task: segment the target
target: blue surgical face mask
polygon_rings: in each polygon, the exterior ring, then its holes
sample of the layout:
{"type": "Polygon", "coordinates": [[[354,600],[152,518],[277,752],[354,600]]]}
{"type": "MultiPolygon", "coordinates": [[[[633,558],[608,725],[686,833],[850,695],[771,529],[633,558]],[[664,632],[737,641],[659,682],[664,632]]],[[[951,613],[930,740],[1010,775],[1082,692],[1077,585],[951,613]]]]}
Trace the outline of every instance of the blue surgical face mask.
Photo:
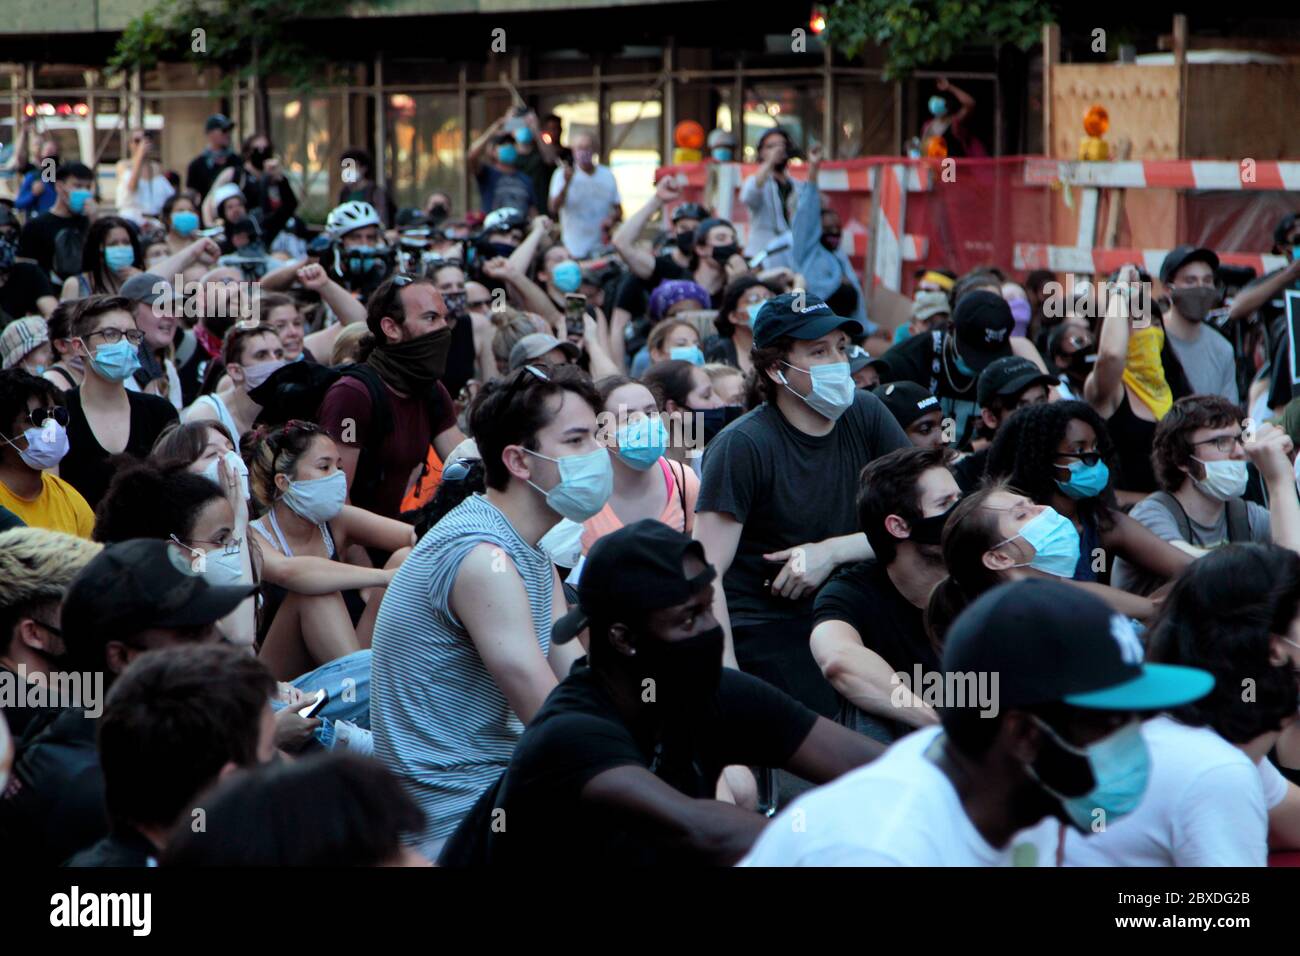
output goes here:
{"type": "Polygon", "coordinates": [[[514,137],[517,143],[522,144],[530,144],[533,140],[532,130],[527,127],[522,127],[515,131],[514,137]]]}
{"type": "Polygon", "coordinates": [[[947,111],[947,103],[945,97],[938,95],[934,95],[929,98],[928,103],[928,109],[932,116],[939,117],[946,115],[947,111]]]}
{"type": "Polygon", "coordinates": [[[90,363],[97,373],[110,381],[123,382],[141,367],[138,355],[138,348],[124,338],[116,343],[102,345],[94,354],[90,363]]]}
{"type": "Polygon", "coordinates": [[[346,264],[348,272],[353,275],[360,275],[368,273],[386,271],[386,264],[385,260],[387,249],[383,247],[361,246],[356,246],[346,250],[346,264]]]}
{"type": "Polygon", "coordinates": [[[789,386],[784,373],[779,373],[780,382],[809,405],[814,411],[833,422],[837,420],[853,403],[856,391],[848,361],[814,366],[810,369],[803,369],[785,362],[788,367],[810,374],[812,390],[808,396],[801,395],[789,386]]]}
{"type": "Polygon", "coordinates": [[[85,204],[93,195],[92,190],[78,189],[74,189],[69,192],[68,203],[69,209],[75,214],[79,214],[83,211],[85,204]]]}
{"type": "Polygon", "coordinates": [[[104,258],[109,270],[119,272],[131,266],[134,262],[134,249],[129,245],[113,245],[104,247],[104,258]]]}
{"type": "Polygon", "coordinates": [[[668,436],[667,430],[658,416],[644,416],[631,424],[619,427],[617,431],[618,455],[623,462],[639,470],[645,470],[653,466],[664,454],[667,448],[668,436]]]}
{"type": "Polygon", "coordinates": [[[172,228],[178,235],[187,236],[199,228],[199,218],[196,213],[182,210],[174,213],[171,218],[172,228]]]}
{"type": "Polygon", "coordinates": [[[756,320],[759,311],[760,311],[766,300],[763,300],[758,302],[752,303],[745,307],[751,327],[756,320]]]}
{"type": "MultiPolygon", "coordinates": [[[[1045,573],[1064,578],[1072,578],[1080,558],[1080,536],[1072,522],[1048,506],[1022,527],[1018,533],[994,546],[993,551],[1017,537],[1024,539],[1035,551],[1034,557],[1026,565],[1045,573]]],[[[1027,566],[1023,564],[1014,567],[1027,566]]]]}
{"type": "Polygon", "coordinates": [[[498,159],[501,163],[512,166],[517,162],[518,154],[516,147],[511,144],[505,144],[498,148],[498,159]]]}
{"type": "Polygon", "coordinates": [[[577,262],[570,260],[565,260],[556,265],[551,271],[551,279],[557,289],[565,293],[576,293],[581,285],[582,279],[581,270],[577,262]]]}
{"type": "Polygon", "coordinates": [[[1068,819],[1080,831],[1086,834],[1093,831],[1099,822],[1107,826],[1137,808],[1146,790],[1150,775],[1150,754],[1138,721],[1132,721],[1107,736],[1083,748],[1076,747],[1063,739],[1042,720],[1034,716],[1034,720],[1057,747],[1078,758],[1086,761],[1095,784],[1088,793],[1074,797],[1063,796],[1041,779],[1032,766],[1027,767],[1028,773],[1059,801],[1068,819]]]}
{"type": "Polygon", "coordinates": [[[1071,474],[1069,481],[1056,481],[1059,488],[1069,497],[1076,500],[1096,497],[1105,489],[1109,481],[1109,472],[1105,461],[1099,461],[1091,465],[1085,465],[1082,461],[1072,460],[1067,467],[1071,474]]]}
{"type": "Polygon", "coordinates": [[[727,147],[716,147],[711,150],[711,154],[713,159],[720,162],[728,162],[732,160],[733,153],[731,148],[727,147]]]}
{"type": "Polygon", "coordinates": [[[282,497],[286,505],[303,518],[316,524],[322,524],[335,518],[341,511],[347,496],[347,479],[343,470],[336,470],[327,475],[319,478],[290,482],[289,487],[282,497]]]}
{"type": "MultiPolygon", "coordinates": [[[[27,447],[18,451],[21,460],[31,468],[40,471],[57,466],[67,453],[69,445],[66,429],[53,420],[48,420],[43,427],[29,427],[23,432],[27,447]]],[[[17,446],[11,439],[0,437],[17,450],[17,446]]]]}
{"type": "Polygon", "coordinates": [[[697,346],[690,346],[688,347],[677,347],[670,349],[669,355],[671,360],[679,360],[686,361],[696,366],[703,366],[705,363],[705,359],[701,349],[697,346]]]}
{"type": "Polygon", "coordinates": [[[560,474],[560,481],[549,490],[543,489],[530,480],[526,483],[545,496],[548,506],[563,517],[581,523],[601,511],[612,493],[613,473],[608,450],[601,448],[589,453],[553,458],[525,449],[525,453],[556,463],[560,474]]]}

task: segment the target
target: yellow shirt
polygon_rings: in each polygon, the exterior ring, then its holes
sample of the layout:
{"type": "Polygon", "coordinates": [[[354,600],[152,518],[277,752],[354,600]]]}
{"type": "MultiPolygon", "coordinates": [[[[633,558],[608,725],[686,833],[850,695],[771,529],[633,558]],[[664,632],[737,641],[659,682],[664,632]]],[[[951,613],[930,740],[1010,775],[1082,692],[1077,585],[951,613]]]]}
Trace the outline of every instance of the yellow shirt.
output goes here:
{"type": "Polygon", "coordinates": [[[43,485],[42,491],[33,499],[22,499],[0,481],[0,504],[15,514],[29,526],[62,532],[89,539],[94,525],[94,515],[86,501],[76,489],[64,480],[47,471],[42,473],[43,485]]]}

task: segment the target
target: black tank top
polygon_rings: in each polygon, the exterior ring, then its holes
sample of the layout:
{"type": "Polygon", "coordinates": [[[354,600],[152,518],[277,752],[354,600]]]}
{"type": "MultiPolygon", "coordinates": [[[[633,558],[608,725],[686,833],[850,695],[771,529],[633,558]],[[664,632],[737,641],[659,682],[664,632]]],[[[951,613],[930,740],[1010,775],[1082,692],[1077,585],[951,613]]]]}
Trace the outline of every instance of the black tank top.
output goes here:
{"type": "Polygon", "coordinates": [[[1157,423],[1139,418],[1131,409],[1129,391],[1125,388],[1123,397],[1117,409],[1107,421],[1107,427],[1118,456],[1121,475],[1116,477],[1115,488],[1127,491],[1148,493],[1158,490],[1150,458],[1157,423]]]}

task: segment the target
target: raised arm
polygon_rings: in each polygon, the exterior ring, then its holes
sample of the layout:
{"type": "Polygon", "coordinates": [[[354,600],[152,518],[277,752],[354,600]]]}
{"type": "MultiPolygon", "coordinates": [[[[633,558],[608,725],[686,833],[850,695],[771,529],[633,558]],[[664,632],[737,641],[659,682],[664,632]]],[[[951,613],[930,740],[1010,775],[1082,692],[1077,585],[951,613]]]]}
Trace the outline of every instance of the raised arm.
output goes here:
{"type": "Polygon", "coordinates": [[[488,276],[506,283],[516,294],[526,311],[533,311],[543,316],[553,327],[563,321],[563,314],[542,288],[524,273],[512,267],[506,259],[498,257],[484,263],[483,269],[488,276]]]}
{"type": "Polygon", "coordinates": [[[1293,285],[1300,276],[1300,259],[1294,259],[1282,269],[1238,291],[1228,315],[1231,320],[1243,320],[1248,318],[1280,292],[1293,285]]]}
{"type": "Polygon", "coordinates": [[[168,278],[183,273],[189,267],[196,264],[212,266],[221,255],[220,247],[212,240],[205,237],[193,241],[176,253],[150,267],[153,274],[168,278]]]}
{"type": "Polygon", "coordinates": [[[508,258],[507,263],[518,272],[527,273],[534,260],[541,242],[552,226],[552,222],[547,216],[538,216],[532,219],[529,233],[525,238],[508,258]]]}
{"type": "Polygon", "coordinates": [[[1298,499],[1294,471],[1288,456],[1292,450],[1292,442],[1286,432],[1274,425],[1264,423],[1245,442],[1247,456],[1254,462],[1264,481],[1268,492],[1271,538],[1275,544],[1300,552],[1300,503],[1298,499]]]}
{"type": "Polygon", "coordinates": [[[633,274],[642,279],[649,279],[653,273],[655,262],[653,254],[636,244],[646,225],[669,203],[680,199],[681,191],[673,175],[665,175],[656,184],[654,195],[639,209],[619,226],[611,238],[612,243],[633,274]]]}
{"type": "Polygon", "coordinates": [[[499,134],[501,128],[508,118],[508,114],[497,119],[476,139],[471,143],[467,155],[471,170],[477,170],[481,163],[483,153],[488,144],[499,134]]]}
{"type": "Polygon", "coordinates": [[[817,249],[821,239],[821,202],[817,179],[822,159],[822,147],[814,144],[809,151],[810,168],[807,180],[799,189],[792,225],[792,258],[797,263],[803,263],[817,249]]]}
{"type": "MultiPolygon", "coordinates": [[[[1138,276],[1136,268],[1126,264],[1120,272],[1117,288],[1118,295],[1108,297],[1105,314],[1097,344],[1097,358],[1094,368],[1086,379],[1083,392],[1085,400],[1105,418],[1113,413],[1122,397],[1122,377],[1127,361],[1130,325],[1134,318],[1132,306],[1126,308],[1120,297],[1128,292],[1130,304],[1138,276]]],[[[1149,315],[1140,317],[1149,321],[1149,315]]]]}
{"type": "Polygon", "coordinates": [[[959,103],[959,108],[952,118],[953,125],[959,124],[969,117],[976,104],[975,99],[968,93],[950,82],[945,78],[940,78],[935,85],[940,90],[952,93],[959,103]]]}
{"type": "Polygon", "coordinates": [[[297,270],[296,275],[298,282],[306,288],[317,292],[338,318],[341,325],[346,325],[356,322],[364,323],[366,315],[365,307],[345,289],[331,279],[325,269],[320,264],[310,264],[297,270]]]}

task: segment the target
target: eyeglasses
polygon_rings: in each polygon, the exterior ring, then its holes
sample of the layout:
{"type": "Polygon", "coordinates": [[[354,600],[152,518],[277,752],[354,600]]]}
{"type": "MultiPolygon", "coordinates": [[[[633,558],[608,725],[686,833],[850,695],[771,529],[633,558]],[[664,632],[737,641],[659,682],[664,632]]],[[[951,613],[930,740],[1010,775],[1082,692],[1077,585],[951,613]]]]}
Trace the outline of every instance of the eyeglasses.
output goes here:
{"type": "MultiPolygon", "coordinates": [[[[234,555],[240,552],[242,544],[242,539],[232,537],[223,542],[210,540],[196,539],[194,543],[212,545],[212,550],[227,555],[234,555]]],[[[190,547],[180,540],[176,535],[172,534],[169,539],[182,548],[194,554],[201,554],[203,549],[190,547]]]]}
{"type": "Polygon", "coordinates": [[[139,346],[143,341],[145,336],[143,332],[137,329],[123,331],[115,328],[107,328],[90,333],[83,337],[83,341],[98,336],[102,336],[106,344],[111,345],[118,344],[124,337],[132,346],[139,346]]]}
{"type": "Polygon", "coordinates": [[[1221,453],[1228,454],[1232,452],[1238,444],[1244,448],[1241,433],[1234,435],[1225,435],[1192,443],[1193,447],[1210,444],[1214,446],[1217,451],[1221,453]]]}
{"type": "Polygon", "coordinates": [[[479,459],[460,457],[445,467],[442,472],[442,482],[457,483],[467,479],[474,465],[480,461],[479,459]]]}
{"type": "Polygon", "coordinates": [[[69,421],[69,413],[66,407],[60,406],[53,406],[46,408],[38,408],[28,411],[27,419],[33,427],[41,428],[48,420],[53,419],[58,425],[66,427],[69,421]]]}
{"type": "Polygon", "coordinates": [[[1090,467],[1095,465],[1102,460],[1102,454],[1096,450],[1091,452],[1063,453],[1058,453],[1058,457],[1069,458],[1077,458],[1085,465],[1090,467]]]}

